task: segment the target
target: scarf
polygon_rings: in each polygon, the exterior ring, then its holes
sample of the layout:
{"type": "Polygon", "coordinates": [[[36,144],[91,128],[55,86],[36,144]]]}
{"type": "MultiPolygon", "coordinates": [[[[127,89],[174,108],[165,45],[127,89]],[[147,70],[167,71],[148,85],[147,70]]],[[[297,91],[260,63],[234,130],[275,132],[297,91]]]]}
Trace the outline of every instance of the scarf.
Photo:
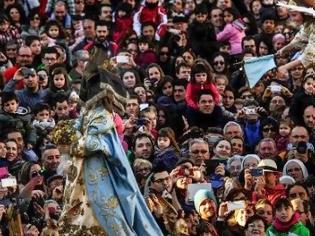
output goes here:
{"type": "Polygon", "coordinates": [[[295,212],[292,217],[290,221],[283,223],[285,222],[282,222],[277,218],[276,217],[273,223],[273,226],[277,231],[282,232],[288,232],[293,226],[294,225],[299,222],[300,216],[297,212],[295,212]]]}

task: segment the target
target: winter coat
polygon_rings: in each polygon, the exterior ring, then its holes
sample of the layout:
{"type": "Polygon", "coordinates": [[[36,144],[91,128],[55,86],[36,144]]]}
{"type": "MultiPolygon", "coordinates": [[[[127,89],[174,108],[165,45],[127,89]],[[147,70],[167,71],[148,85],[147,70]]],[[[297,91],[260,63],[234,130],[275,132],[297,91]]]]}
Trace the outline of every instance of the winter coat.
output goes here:
{"type": "Polygon", "coordinates": [[[310,236],[310,232],[300,221],[295,224],[286,232],[281,232],[276,230],[274,226],[275,225],[272,225],[268,228],[266,232],[266,236],[310,236]]]}
{"type": "Polygon", "coordinates": [[[176,166],[177,160],[178,162],[178,157],[174,148],[172,147],[170,147],[164,150],[158,149],[154,152],[153,167],[154,168],[157,166],[162,166],[170,173],[176,166]]]}
{"type": "Polygon", "coordinates": [[[8,131],[12,129],[18,129],[26,139],[26,143],[30,144],[35,145],[36,141],[36,132],[34,128],[31,124],[31,115],[29,114],[27,109],[23,107],[19,107],[16,113],[8,113],[4,111],[0,111],[0,129],[1,133],[6,133],[6,131],[8,131]]]}
{"type": "Polygon", "coordinates": [[[190,83],[187,85],[185,97],[187,105],[192,108],[195,109],[197,109],[197,99],[198,93],[202,90],[206,90],[210,91],[213,95],[214,96],[213,98],[216,104],[219,104],[220,102],[221,97],[216,87],[212,82],[202,85],[197,84],[193,83],[190,83]]]}
{"type": "Polygon", "coordinates": [[[232,23],[226,24],[223,30],[216,35],[217,40],[221,42],[223,42],[228,41],[231,47],[231,49],[230,54],[233,55],[238,54],[242,52],[242,46],[241,44],[242,40],[245,36],[245,29],[240,25],[236,24],[237,22],[236,23],[237,20],[232,23]]]}

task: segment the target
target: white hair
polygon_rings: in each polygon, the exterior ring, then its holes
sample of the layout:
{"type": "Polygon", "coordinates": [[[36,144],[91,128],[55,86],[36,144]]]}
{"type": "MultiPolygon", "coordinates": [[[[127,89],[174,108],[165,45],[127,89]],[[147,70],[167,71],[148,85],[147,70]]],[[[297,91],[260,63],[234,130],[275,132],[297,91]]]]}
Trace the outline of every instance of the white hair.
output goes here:
{"type": "Polygon", "coordinates": [[[299,165],[302,171],[303,175],[303,179],[304,181],[306,180],[308,176],[308,172],[306,167],[302,161],[295,159],[290,159],[292,160],[288,160],[284,166],[283,169],[283,174],[285,175],[289,175],[287,169],[288,164],[292,163],[293,162],[299,165]]]}

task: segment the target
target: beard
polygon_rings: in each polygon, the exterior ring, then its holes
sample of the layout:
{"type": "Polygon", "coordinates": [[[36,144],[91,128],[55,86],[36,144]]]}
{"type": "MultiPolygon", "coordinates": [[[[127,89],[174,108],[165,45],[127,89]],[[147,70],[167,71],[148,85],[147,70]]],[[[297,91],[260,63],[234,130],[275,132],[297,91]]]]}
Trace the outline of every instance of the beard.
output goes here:
{"type": "Polygon", "coordinates": [[[158,1],[155,3],[151,3],[145,2],[145,6],[149,8],[149,9],[153,9],[157,7],[158,5],[158,1]]]}
{"type": "Polygon", "coordinates": [[[106,41],[106,37],[102,36],[97,36],[97,41],[101,43],[102,43],[106,41]]]}

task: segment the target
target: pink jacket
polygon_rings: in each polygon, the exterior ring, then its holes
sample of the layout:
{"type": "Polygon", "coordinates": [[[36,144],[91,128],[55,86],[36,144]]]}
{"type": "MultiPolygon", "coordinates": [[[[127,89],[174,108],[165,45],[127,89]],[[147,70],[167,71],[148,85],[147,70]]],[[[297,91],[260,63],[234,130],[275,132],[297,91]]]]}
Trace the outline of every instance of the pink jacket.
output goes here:
{"type": "Polygon", "coordinates": [[[229,42],[231,46],[231,50],[230,54],[232,55],[241,53],[242,52],[242,48],[241,43],[244,36],[245,38],[245,30],[233,24],[235,22],[227,24],[226,24],[223,30],[216,35],[217,40],[222,42],[227,41],[229,42]]]}

